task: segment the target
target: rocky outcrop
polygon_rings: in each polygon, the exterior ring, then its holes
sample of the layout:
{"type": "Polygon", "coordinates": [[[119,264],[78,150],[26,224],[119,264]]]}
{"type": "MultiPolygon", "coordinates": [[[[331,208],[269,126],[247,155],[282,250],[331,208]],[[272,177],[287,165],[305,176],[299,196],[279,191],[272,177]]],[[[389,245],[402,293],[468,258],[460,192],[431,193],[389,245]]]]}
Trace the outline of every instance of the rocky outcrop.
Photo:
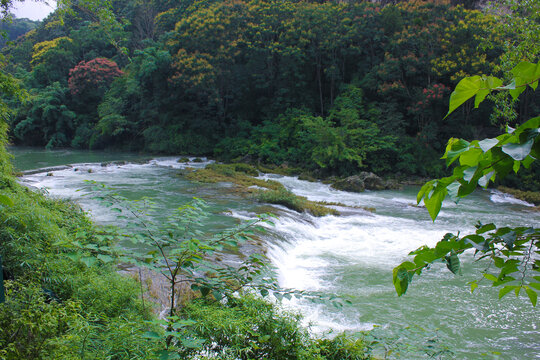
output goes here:
{"type": "Polygon", "coordinates": [[[65,165],[63,166],[48,167],[44,168],[36,169],[24,171],[23,170],[22,175],[32,175],[42,173],[50,173],[54,171],[58,171],[70,169],[73,167],[70,165],[65,165]]]}
{"type": "Polygon", "coordinates": [[[353,192],[362,192],[366,190],[376,190],[395,189],[399,187],[398,182],[391,180],[386,181],[375,174],[370,172],[361,172],[360,174],[351,176],[344,179],[338,180],[331,185],[334,189],[353,192]]]}

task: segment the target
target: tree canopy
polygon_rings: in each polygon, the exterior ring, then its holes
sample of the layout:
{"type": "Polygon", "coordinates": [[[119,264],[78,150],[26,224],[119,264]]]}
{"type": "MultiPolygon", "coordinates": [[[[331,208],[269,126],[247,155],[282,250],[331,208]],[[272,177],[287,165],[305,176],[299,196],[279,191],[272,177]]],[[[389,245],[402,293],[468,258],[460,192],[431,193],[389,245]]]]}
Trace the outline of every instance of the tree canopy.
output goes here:
{"type": "MultiPolygon", "coordinates": [[[[91,102],[83,102],[71,92],[63,104],[76,115],[78,133],[67,128],[62,145],[98,148],[110,147],[164,153],[188,153],[219,156],[224,159],[249,158],[274,164],[300,165],[323,175],[346,175],[362,170],[401,175],[443,175],[445,171],[436,159],[444,141],[451,137],[467,137],[473,134],[492,136],[499,130],[489,119],[491,102],[473,113],[471,101],[443,121],[449,94],[462,76],[477,74],[499,75],[501,58],[510,39],[521,36],[512,27],[498,28],[499,16],[442,1],[403,1],[396,4],[274,1],[149,1],[110,1],[98,8],[94,1],[64,2],[61,9],[3,51],[8,60],[4,67],[34,96],[55,83],[69,89],[70,70],[82,62],[104,59],[116,63],[122,74],[113,81],[106,81],[91,102]]],[[[15,114],[10,123],[14,143],[29,144],[36,138],[24,138],[30,106],[13,102],[15,114]]],[[[537,94],[526,92],[519,113],[534,112],[537,94]]],[[[51,144],[51,133],[42,133],[40,144],[51,144]]]]}

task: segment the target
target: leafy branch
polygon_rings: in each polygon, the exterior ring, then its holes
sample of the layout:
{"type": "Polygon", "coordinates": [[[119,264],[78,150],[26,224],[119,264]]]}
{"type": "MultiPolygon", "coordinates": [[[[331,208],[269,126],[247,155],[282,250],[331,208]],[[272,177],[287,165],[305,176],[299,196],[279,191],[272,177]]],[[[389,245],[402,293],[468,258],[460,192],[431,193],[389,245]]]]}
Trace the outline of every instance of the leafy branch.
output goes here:
{"type": "MultiPolygon", "coordinates": [[[[475,255],[481,254],[478,259],[488,259],[490,264],[482,274],[483,278],[492,282],[492,286],[502,286],[499,293],[500,299],[512,290],[518,296],[521,291],[525,291],[534,307],[540,290],[540,261],[538,257],[540,245],[540,229],[532,227],[498,228],[493,224],[484,225],[478,224],[476,233],[461,237],[449,233],[432,248],[424,246],[410,253],[414,257],[413,261],[405,261],[393,269],[393,281],[398,296],[405,294],[414,274],[419,275],[433,263],[439,261],[444,262],[452,273],[461,274],[460,254],[473,248],[475,255]],[[492,263],[499,270],[493,274],[490,270],[492,263]]],[[[448,142],[443,158],[448,166],[454,165],[452,175],[444,178],[428,181],[420,190],[417,196],[417,203],[423,201],[433,221],[437,218],[444,200],[447,196],[456,202],[473,192],[479,185],[485,188],[498,178],[502,178],[513,171],[517,173],[521,167],[529,168],[540,156],[540,117],[535,117],[515,128],[507,127],[506,132],[496,138],[468,141],[463,139],[451,138],[448,142]]],[[[474,76],[461,79],[450,98],[448,115],[465,102],[475,97],[475,108],[493,91],[507,91],[515,100],[528,86],[536,91],[540,77],[540,63],[521,62],[511,71],[513,78],[510,84],[502,87],[503,81],[493,76],[474,76]]],[[[472,292],[478,286],[479,280],[470,283],[472,292]]]]}

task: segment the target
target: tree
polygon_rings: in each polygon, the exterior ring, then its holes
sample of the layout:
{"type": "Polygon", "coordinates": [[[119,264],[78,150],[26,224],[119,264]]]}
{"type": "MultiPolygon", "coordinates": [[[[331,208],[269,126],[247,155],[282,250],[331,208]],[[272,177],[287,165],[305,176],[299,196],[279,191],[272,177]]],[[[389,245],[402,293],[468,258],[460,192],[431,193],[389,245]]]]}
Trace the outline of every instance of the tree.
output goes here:
{"type": "Polygon", "coordinates": [[[35,145],[44,145],[48,148],[69,146],[76,127],[76,114],[68,108],[69,98],[69,89],[56,82],[35,94],[31,94],[30,99],[27,104],[28,110],[19,112],[18,117],[23,119],[17,123],[13,130],[15,136],[35,145]]]}
{"type": "Polygon", "coordinates": [[[70,76],[68,82],[70,91],[73,96],[88,96],[92,98],[96,96],[101,97],[106,89],[116,77],[123,75],[123,73],[115,62],[104,58],[98,58],[85,62],[87,61],[82,61],[70,71],[70,76]]]}
{"type": "MultiPolygon", "coordinates": [[[[479,282],[484,279],[492,282],[492,286],[501,286],[499,293],[500,298],[512,291],[518,296],[521,291],[525,291],[534,307],[540,290],[540,260],[537,255],[540,249],[540,229],[526,226],[512,228],[508,227],[497,228],[494,224],[478,224],[475,234],[463,236],[448,234],[432,248],[424,246],[410,253],[414,257],[413,261],[405,261],[394,269],[392,278],[399,297],[405,293],[415,274],[419,275],[434,262],[442,261],[453,274],[461,273],[459,255],[470,249],[474,249],[475,255],[479,255],[479,259],[485,259],[491,264],[482,273],[483,278],[470,283],[472,292],[477,287],[479,282]]],[[[505,176],[513,171],[517,173],[522,166],[528,168],[540,155],[540,116],[530,119],[515,129],[507,126],[507,132],[495,138],[470,141],[453,138],[449,140],[443,157],[448,165],[456,163],[451,176],[430,181],[423,186],[417,196],[418,204],[423,199],[431,218],[435,220],[441,208],[443,200],[448,196],[456,201],[472,193],[478,185],[486,188],[489,183],[505,176]]],[[[475,108],[493,91],[508,91],[514,100],[528,88],[536,91],[540,77],[540,63],[521,62],[511,70],[512,82],[504,87],[502,80],[492,76],[474,76],[465,78],[460,81],[451,96],[448,115],[465,102],[474,97],[475,108]]]]}

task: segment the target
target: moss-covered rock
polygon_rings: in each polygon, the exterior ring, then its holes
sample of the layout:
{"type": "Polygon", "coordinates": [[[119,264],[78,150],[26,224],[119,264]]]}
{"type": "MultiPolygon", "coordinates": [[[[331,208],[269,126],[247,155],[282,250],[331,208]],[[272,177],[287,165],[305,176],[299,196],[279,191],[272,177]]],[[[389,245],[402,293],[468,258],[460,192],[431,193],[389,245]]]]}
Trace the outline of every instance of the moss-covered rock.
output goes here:
{"type": "Polygon", "coordinates": [[[399,188],[399,184],[394,180],[385,180],[373,173],[369,172],[361,172],[360,174],[351,176],[346,178],[337,180],[332,183],[332,187],[338,190],[353,192],[362,192],[366,190],[380,190],[395,189],[399,188]]]}
{"type": "Polygon", "coordinates": [[[257,197],[258,201],[274,204],[282,205],[292,210],[299,212],[307,212],[315,216],[335,215],[339,215],[338,211],[332,208],[330,208],[319,203],[311,201],[304,197],[293,194],[292,192],[284,188],[281,188],[277,190],[259,191],[257,197]]]}
{"type": "Polygon", "coordinates": [[[337,210],[327,207],[320,203],[310,201],[306,198],[294,194],[285,188],[281,183],[271,180],[266,180],[253,177],[259,174],[257,169],[249,165],[240,163],[241,164],[210,164],[205,169],[201,169],[189,172],[183,176],[190,180],[208,183],[226,182],[234,184],[238,193],[246,195],[253,194],[258,201],[267,203],[283,205],[292,210],[300,212],[308,212],[315,216],[336,215],[340,214],[337,210]]]}
{"type": "Polygon", "coordinates": [[[185,177],[189,180],[210,183],[227,182],[236,185],[239,191],[245,193],[253,193],[257,191],[257,188],[263,188],[275,190],[283,186],[276,181],[260,179],[254,177],[247,174],[246,171],[258,175],[258,171],[256,169],[245,164],[226,164],[211,164],[202,169],[195,169],[185,174],[185,177]]]}

